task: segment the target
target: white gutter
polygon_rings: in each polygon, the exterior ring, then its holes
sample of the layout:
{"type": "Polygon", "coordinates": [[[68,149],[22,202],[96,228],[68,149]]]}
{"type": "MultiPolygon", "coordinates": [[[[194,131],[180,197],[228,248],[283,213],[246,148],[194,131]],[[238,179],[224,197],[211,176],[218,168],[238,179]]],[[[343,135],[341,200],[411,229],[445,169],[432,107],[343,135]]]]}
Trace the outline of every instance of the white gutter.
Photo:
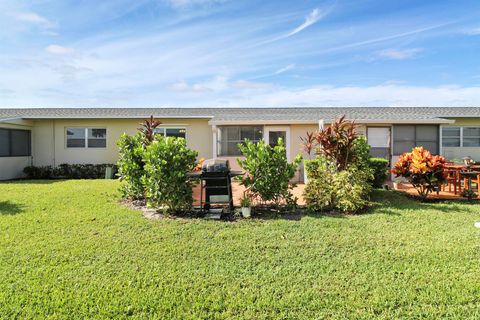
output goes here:
{"type": "MultiPolygon", "coordinates": [[[[285,125],[294,124],[311,124],[320,125],[319,120],[291,120],[293,121],[285,120],[215,120],[213,119],[208,122],[211,125],[262,125],[281,124],[285,125]]],[[[423,119],[401,120],[393,120],[389,119],[379,120],[369,120],[355,119],[356,124],[451,124],[455,123],[455,120],[443,119],[423,119]]],[[[330,123],[321,120],[323,124],[330,123]]]]}

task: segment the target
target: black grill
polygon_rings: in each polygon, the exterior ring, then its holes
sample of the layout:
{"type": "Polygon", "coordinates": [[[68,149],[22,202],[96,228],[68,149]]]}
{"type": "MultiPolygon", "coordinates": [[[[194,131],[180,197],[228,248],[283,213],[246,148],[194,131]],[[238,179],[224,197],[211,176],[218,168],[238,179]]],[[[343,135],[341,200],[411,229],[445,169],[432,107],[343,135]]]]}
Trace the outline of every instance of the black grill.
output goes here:
{"type": "Polygon", "coordinates": [[[203,161],[203,163],[201,172],[193,175],[201,180],[201,197],[200,202],[201,210],[209,210],[215,207],[228,207],[232,212],[234,208],[231,182],[231,178],[242,174],[242,172],[234,171],[230,170],[229,160],[220,159],[211,159],[203,161]]]}

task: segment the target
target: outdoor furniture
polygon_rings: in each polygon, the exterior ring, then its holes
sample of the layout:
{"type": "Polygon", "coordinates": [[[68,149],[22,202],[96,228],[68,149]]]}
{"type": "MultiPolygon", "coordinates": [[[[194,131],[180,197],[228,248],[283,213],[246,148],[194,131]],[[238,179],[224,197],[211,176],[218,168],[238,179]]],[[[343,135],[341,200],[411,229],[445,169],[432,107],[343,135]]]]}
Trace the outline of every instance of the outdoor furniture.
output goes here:
{"type": "Polygon", "coordinates": [[[457,189],[460,188],[460,180],[459,171],[458,171],[454,169],[445,169],[446,174],[446,185],[443,185],[442,184],[443,191],[446,191],[446,186],[447,184],[448,188],[448,192],[452,192],[452,187],[453,185],[454,194],[457,194],[457,189]]]}
{"type": "Polygon", "coordinates": [[[243,172],[230,170],[229,161],[220,159],[210,159],[204,161],[200,172],[194,172],[187,174],[191,178],[200,179],[200,210],[205,210],[210,211],[215,206],[222,208],[226,206],[232,211],[234,209],[232,192],[231,179],[233,177],[238,176],[243,174],[243,172]]]}
{"type": "MultiPolygon", "coordinates": [[[[454,176],[458,176],[458,182],[456,182],[457,188],[457,192],[462,192],[467,187],[468,183],[468,178],[466,177],[462,177],[460,176],[460,172],[475,172],[480,173],[480,166],[478,165],[473,165],[467,166],[463,164],[457,164],[451,165],[447,164],[446,166],[445,164],[445,170],[450,177],[450,179],[449,183],[454,185],[454,190],[455,192],[455,187],[454,176]],[[452,172],[455,171],[456,173],[452,172]],[[463,186],[462,184],[463,181],[463,186]]],[[[447,177],[447,181],[449,180],[447,177]]]]}

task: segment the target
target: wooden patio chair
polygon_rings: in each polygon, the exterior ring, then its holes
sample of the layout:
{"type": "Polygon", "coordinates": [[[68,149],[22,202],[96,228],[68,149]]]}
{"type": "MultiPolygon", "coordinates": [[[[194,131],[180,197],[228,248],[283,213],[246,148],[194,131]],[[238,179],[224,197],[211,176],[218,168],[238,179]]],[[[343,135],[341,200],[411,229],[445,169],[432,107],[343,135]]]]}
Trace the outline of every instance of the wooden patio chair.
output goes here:
{"type": "Polygon", "coordinates": [[[450,169],[446,169],[445,172],[447,175],[446,180],[446,184],[443,185],[443,191],[446,191],[446,186],[448,186],[448,192],[452,192],[452,186],[453,184],[454,193],[456,196],[457,192],[461,192],[461,182],[459,172],[458,170],[450,169]]]}

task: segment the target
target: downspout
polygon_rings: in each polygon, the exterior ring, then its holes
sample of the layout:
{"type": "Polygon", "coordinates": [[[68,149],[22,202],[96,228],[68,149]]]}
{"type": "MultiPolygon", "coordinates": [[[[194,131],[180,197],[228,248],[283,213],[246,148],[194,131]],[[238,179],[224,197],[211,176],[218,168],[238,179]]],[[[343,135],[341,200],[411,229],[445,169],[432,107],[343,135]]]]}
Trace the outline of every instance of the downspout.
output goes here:
{"type": "Polygon", "coordinates": [[[53,143],[53,168],[57,167],[56,166],[56,147],[55,130],[55,119],[53,119],[52,125],[53,143]]]}

